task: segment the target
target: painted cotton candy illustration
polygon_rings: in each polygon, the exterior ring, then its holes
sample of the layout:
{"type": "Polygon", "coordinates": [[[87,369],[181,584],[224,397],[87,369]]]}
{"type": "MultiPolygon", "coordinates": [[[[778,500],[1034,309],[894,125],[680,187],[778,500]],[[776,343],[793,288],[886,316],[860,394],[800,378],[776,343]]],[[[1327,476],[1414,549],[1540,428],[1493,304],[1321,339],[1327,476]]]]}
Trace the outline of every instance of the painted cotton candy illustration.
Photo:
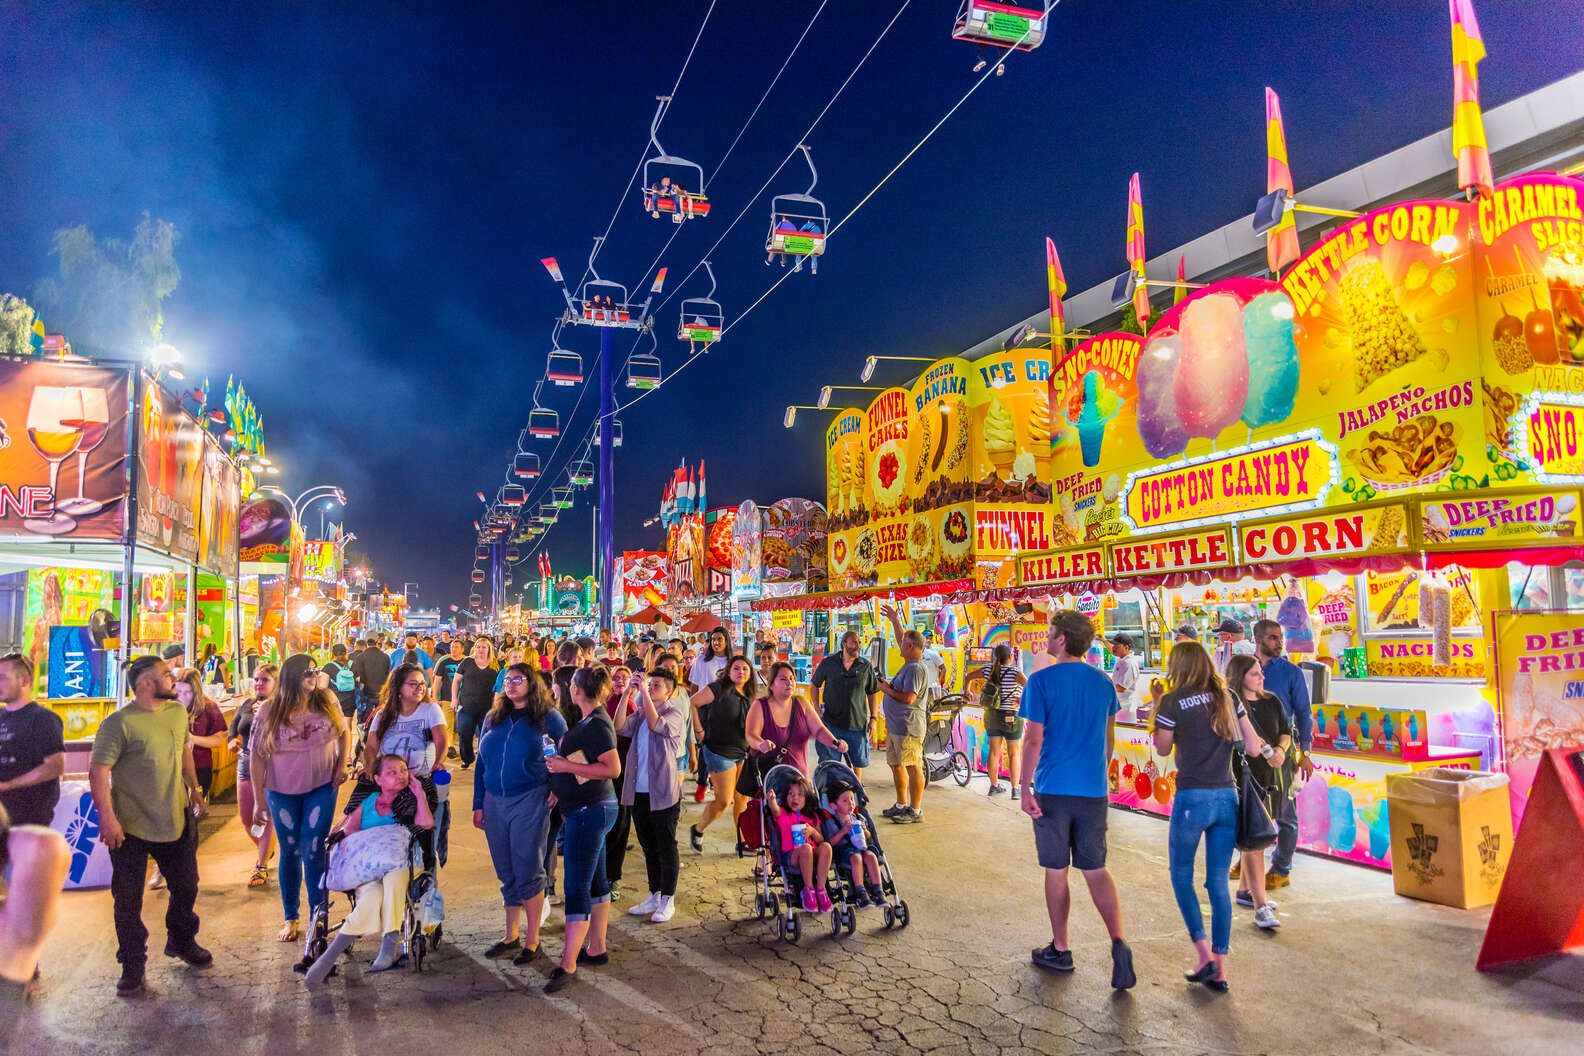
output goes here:
{"type": "Polygon", "coordinates": [[[1242,421],[1251,428],[1282,422],[1292,413],[1299,380],[1298,354],[1294,341],[1293,304],[1284,293],[1270,292],[1255,296],[1243,310],[1243,329],[1248,361],[1248,390],[1242,412],[1242,421]]]}
{"type": "Polygon", "coordinates": [[[1241,307],[1231,294],[1214,293],[1188,303],[1182,315],[1179,330],[1181,356],[1173,386],[1176,413],[1183,429],[1190,437],[1213,438],[1242,416],[1249,389],[1249,364],[1246,352],[1241,307]]]}
{"type": "Polygon", "coordinates": [[[1174,388],[1180,357],[1180,341],[1176,333],[1161,333],[1151,337],[1140,355],[1137,379],[1138,394],[1137,423],[1142,442],[1151,456],[1161,458],[1181,453],[1186,447],[1188,435],[1181,426],[1175,405],[1174,388]]]}
{"type": "Polygon", "coordinates": [[[1295,803],[1300,839],[1309,844],[1328,845],[1330,833],[1330,814],[1327,779],[1317,772],[1305,782],[1297,794],[1295,803]]]}

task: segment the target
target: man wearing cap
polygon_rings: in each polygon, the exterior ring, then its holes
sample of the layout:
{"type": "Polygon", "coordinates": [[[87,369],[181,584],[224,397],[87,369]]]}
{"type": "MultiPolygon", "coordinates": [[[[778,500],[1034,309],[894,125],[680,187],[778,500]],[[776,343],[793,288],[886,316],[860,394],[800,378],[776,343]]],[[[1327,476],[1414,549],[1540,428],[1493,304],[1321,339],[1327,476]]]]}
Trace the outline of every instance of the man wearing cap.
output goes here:
{"type": "Polygon", "coordinates": [[[1213,654],[1213,663],[1218,674],[1224,675],[1228,663],[1233,655],[1256,655],[1256,650],[1253,644],[1245,639],[1242,625],[1236,620],[1229,617],[1223,619],[1215,629],[1219,642],[1213,654]]]}
{"type": "Polygon", "coordinates": [[[1174,635],[1173,644],[1181,644],[1189,642],[1195,642],[1199,641],[1198,634],[1191,625],[1185,624],[1175,628],[1174,635]]]}
{"type": "Polygon", "coordinates": [[[1140,670],[1140,660],[1133,652],[1134,641],[1131,635],[1119,632],[1108,641],[1116,661],[1112,673],[1112,682],[1117,694],[1119,706],[1124,712],[1137,707],[1137,686],[1140,670]]]}

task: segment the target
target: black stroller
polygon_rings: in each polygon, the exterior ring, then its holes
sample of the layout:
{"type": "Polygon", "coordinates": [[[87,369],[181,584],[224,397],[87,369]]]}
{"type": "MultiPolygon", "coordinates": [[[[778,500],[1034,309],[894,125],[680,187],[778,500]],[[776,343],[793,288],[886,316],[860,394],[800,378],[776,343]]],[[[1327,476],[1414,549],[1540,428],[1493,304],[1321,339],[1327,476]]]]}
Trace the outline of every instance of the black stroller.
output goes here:
{"type": "MultiPolygon", "coordinates": [[[[801,914],[808,912],[800,902],[804,879],[797,872],[790,875],[782,867],[783,848],[779,828],[771,809],[771,797],[779,802],[789,786],[803,777],[800,771],[788,764],[777,764],[762,774],[757,799],[762,840],[759,857],[762,874],[755,897],[755,911],[760,918],[774,917],[777,937],[796,944],[802,933],[801,914]]],[[[829,916],[832,937],[840,935],[847,919],[841,906],[834,906],[836,894],[828,876],[827,893],[834,904],[829,916]]],[[[824,815],[815,801],[804,808],[818,814],[823,823],[824,815]]]]}
{"type": "MultiPolygon", "coordinates": [[[[867,848],[875,853],[880,865],[881,887],[886,899],[881,905],[885,928],[906,927],[911,918],[907,902],[897,897],[896,885],[875,825],[867,810],[868,796],[861,783],[844,761],[826,760],[816,765],[813,780],[823,814],[831,812],[833,801],[844,791],[853,790],[856,801],[855,812],[864,822],[867,848]]],[[[837,905],[833,913],[841,913],[848,935],[856,929],[856,915],[853,886],[861,881],[862,877],[855,877],[839,863],[833,862],[829,887],[831,900],[837,905]]]]}
{"type": "Polygon", "coordinates": [[[959,786],[967,787],[974,773],[966,753],[957,748],[954,731],[960,712],[970,701],[961,694],[951,694],[932,702],[928,711],[926,731],[922,746],[923,768],[926,782],[939,781],[950,775],[959,786]]]}

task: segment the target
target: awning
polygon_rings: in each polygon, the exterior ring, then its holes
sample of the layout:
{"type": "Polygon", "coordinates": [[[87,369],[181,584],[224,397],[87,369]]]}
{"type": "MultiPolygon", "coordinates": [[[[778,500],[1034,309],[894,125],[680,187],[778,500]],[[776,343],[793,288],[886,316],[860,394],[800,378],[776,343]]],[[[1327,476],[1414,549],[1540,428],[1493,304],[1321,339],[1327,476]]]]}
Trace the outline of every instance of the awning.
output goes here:
{"type": "Polygon", "coordinates": [[[774,598],[764,598],[753,601],[750,607],[755,611],[781,611],[834,609],[862,603],[872,598],[918,598],[937,594],[948,595],[971,590],[974,582],[970,579],[956,579],[922,584],[897,584],[853,590],[814,593],[774,598]]]}

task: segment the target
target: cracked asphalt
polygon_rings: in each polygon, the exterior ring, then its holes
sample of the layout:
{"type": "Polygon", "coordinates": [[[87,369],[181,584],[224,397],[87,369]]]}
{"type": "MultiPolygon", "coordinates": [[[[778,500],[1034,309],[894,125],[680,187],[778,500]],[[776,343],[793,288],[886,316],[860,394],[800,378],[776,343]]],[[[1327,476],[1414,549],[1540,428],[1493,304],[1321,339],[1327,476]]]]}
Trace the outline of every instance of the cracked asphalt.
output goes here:
{"type": "MultiPolygon", "coordinates": [[[[1584,1017],[1584,958],[1564,956],[1496,975],[1472,968],[1489,910],[1461,911],[1395,897],[1388,875],[1302,855],[1280,902],[1281,932],[1260,933],[1240,908],[1234,926],[1229,995],[1216,995],[1181,980],[1193,957],[1166,878],[1166,822],[1115,810],[1111,813],[1110,863],[1120,888],[1140,984],[1126,995],[1110,991],[1108,941],[1080,880],[1075,884],[1072,939],[1077,971],[1054,977],[1030,966],[1029,951],[1049,938],[1028,820],[1004,797],[988,799],[980,778],[969,787],[931,786],[923,825],[896,827],[880,820],[882,839],[913,921],[906,930],[882,931],[879,913],[861,913],[857,934],[834,942],[813,917],[796,947],[777,941],[768,923],[754,918],[749,863],[733,856],[725,823],[712,827],[702,856],[684,850],[676,918],[658,926],[625,913],[644,868],[634,840],[623,896],[612,919],[610,965],[579,971],[580,984],[549,998],[541,992],[551,961],[520,968],[480,956],[501,929],[498,892],[480,831],[453,827],[450,863],[443,874],[447,938],[423,974],[401,971],[370,975],[351,961],[314,996],[289,969],[299,951],[273,941],[280,914],[276,888],[245,888],[252,854],[231,804],[220,804],[203,824],[199,938],[217,957],[206,971],[154,956],[149,964],[149,996],[118,1000],[109,896],[105,891],[72,893],[44,955],[42,985],[13,1044],[14,1053],[359,1054],[461,1054],[505,1050],[571,1054],[928,1053],[934,1056],[1013,1056],[1098,1052],[1211,1053],[1578,1053],[1584,1017]]],[[[161,949],[164,895],[151,891],[144,907],[153,952],[161,949]]],[[[559,956],[560,911],[545,932],[545,952],[559,956]]],[[[471,775],[457,774],[455,802],[469,803],[471,775]]],[[[876,814],[890,791],[871,784],[876,814]]],[[[683,825],[698,813],[689,799],[683,825]]]]}

